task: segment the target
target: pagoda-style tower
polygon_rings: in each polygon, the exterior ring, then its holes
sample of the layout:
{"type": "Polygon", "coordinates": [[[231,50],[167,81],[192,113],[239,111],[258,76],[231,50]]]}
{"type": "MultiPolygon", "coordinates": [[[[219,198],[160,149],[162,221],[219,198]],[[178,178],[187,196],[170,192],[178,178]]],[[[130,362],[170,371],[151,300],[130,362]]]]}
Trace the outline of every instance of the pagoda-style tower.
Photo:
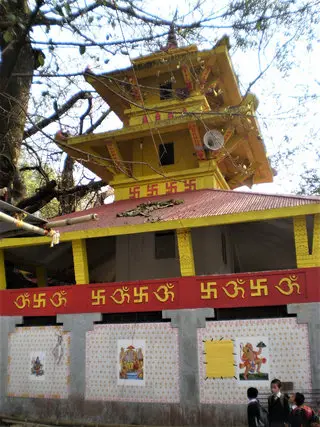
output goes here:
{"type": "Polygon", "coordinates": [[[156,53],[136,59],[130,68],[101,75],[85,71],[85,77],[122,121],[124,125],[122,129],[101,133],[68,138],[64,142],[63,149],[76,158],[85,158],[87,167],[114,187],[116,200],[146,197],[205,189],[233,189],[240,186],[272,181],[272,173],[254,114],[257,104],[256,98],[249,94],[245,99],[241,96],[228,51],[228,41],[225,37],[211,50],[199,52],[196,46],[176,47],[176,40],[171,33],[167,47],[156,53]],[[208,150],[203,143],[203,137],[208,130],[217,130],[224,136],[224,146],[218,151],[208,150]],[[88,155],[74,151],[73,146],[88,155]]]}

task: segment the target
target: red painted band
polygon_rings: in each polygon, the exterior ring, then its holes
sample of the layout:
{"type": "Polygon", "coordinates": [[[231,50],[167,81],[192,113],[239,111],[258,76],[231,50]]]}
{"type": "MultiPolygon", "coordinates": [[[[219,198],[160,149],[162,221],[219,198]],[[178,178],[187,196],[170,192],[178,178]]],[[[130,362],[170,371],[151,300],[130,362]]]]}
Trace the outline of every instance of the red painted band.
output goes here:
{"type": "Polygon", "coordinates": [[[0,316],[51,316],[59,314],[86,313],[97,312],[106,313],[156,311],[172,309],[221,308],[283,305],[297,303],[320,302],[320,268],[303,269],[222,275],[200,276],[140,281],[82,285],[16,290],[0,290],[0,316]]]}

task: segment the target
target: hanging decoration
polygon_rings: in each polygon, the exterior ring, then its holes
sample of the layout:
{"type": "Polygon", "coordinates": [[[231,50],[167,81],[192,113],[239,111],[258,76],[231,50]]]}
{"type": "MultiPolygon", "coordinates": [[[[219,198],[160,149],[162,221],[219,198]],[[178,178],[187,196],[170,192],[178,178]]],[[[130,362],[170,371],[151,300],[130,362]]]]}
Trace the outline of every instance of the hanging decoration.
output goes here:
{"type": "Polygon", "coordinates": [[[59,365],[62,359],[64,354],[63,343],[63,336],[60,332],[60,334],[57,334],[57,342],[52,352],[54,359],[56,365],[59,365]]]}

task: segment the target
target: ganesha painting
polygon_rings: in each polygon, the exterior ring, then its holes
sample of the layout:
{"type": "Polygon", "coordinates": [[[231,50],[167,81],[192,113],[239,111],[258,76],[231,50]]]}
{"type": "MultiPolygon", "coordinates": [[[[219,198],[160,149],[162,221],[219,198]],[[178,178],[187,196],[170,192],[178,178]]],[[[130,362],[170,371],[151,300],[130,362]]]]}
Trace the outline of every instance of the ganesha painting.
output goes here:
{"type": "Polygon", "coordinates": [[[255,381],[269,381],[269,371],[268,338],[264,337],[243,337],[236,340],[237,357],[238,379],[240,382],[246,381],[250,382],[255,381]]]}
{"type": "Polygon", "coordinates": [[[118,340],[118,384],[135,385],[144,385],[145,376],[144,365],[145,343],[143,340],[118,340]]]}

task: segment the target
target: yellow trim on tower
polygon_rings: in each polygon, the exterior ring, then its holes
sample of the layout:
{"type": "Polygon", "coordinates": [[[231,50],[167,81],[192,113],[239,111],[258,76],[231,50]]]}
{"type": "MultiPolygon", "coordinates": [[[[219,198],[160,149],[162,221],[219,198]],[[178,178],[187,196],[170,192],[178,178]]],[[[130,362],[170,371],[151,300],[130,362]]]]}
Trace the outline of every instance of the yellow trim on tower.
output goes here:
{"type": "Polygon", "coordinates": [[[47,279],[46,270],[44,266],[40,266],[36,267],[36,273],[37,283],[38,287],[45,287],[46,285],[47,279]]]}
{"type": "Polygon", "coordinates": [[[72,243],[73,256],[74,266],[75,280],[77,285],[88,284],[89,282],[89,273],[87,256],[86,239],[80,239],[78,240],[73,240],[72,243]]]}
{"type": "MultiPolygon", "coordinates": [[[[96,228],[92,228],[88,230],[81,230],[70,232],[62,233],[60,239],[61,242],[73,241],[90,238],[131,234],[189,228],[205,227],[212,226],[259,221],[281,218],[289,218],[303,215],[320,214],[320,203],[306,205],[263,210],[259,211],[253,211],[222,215],[192,218],[155,222],[145,222],[141,224],[116,226],[114,227],[96,228]]],[[[50,246],[50,240],[46,237],[27,237],[23,238],[7,238],[0,240],[0,248],[8,248],[29,246],[46,244],[50,246]]]]}
{"type": "Polygon", "coordinates": [[[6,281],[5,262],[4,255],[4,250],[2,249],[0,249],[0,290],[2,290],[6,289],[7,286],[6,281]]]}
{"type": "Polygon", "coordinates": [[[298,268],[315,267],[320,267],[320,215],[318,212],[314,217],[314,223],[312,241],[312,247],[311,254],[309,250],[308,236],[306,220],[306,216],[299,216],[294,218],[294,233],[296,253],[297,266],[298,268]]]}
{"type": "Polygon", "coordinates": [[[177,230],[177,238],[179,254],[181,276],[195,276],[195,268],[193,252],[192,241],[191,231],[188,229],[177,230]]]}

